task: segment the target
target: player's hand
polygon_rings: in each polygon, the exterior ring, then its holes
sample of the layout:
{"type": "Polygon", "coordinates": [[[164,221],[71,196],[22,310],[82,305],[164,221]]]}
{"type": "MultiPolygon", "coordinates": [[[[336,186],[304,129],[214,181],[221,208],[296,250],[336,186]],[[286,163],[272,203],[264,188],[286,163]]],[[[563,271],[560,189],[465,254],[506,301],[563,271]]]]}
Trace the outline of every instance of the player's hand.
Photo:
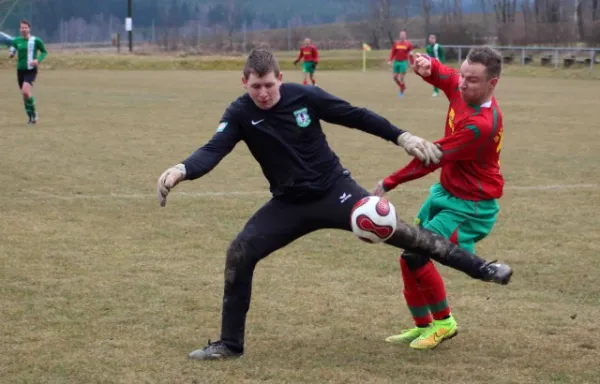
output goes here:
{"type": "Polygon", "coordinates": [[[37,67],[38,65],[38,60],[32,60],[30,63],[31,66],[33,67],[37,67]]]}
{"type": "Polygon", "coordinates": [[[431,60],[428,55],[424,55],[420,53],[416,53],[413,66],[413,70],[418,74],[423,77],[427,77],[431,75],[431,60]]]}
{"type": "Polygon", "coordinates": [[[375,187],[371,192],[371,195],[374,196],[382,197],[388,191],[384,186],[383,180],[380,180],[375,187]]]}
{"type": "Polygon", "coordinates": [[[387,62],[388,65],[391,65],[392,63],[391,59],[390,61],[389,59],[387,62]]]}
{"type": "Polygon", "coordinates": [[[185,170],[185,166],[182,164],[178,164],[178,165],[171,167],[163,172],[159,178],[157,187],[159,204],[162,208],[166,205],[167,196],[172,188],[173,188],[179,183],[184,180],[186,175],[185,170]]]}
{"type": "Polygon", "coordinates": [[[15,54],[16,53],[10,53],[9,56],[10,59],[14,58],[15,54]]]}
{"type": "Polygon", "coordinates": [[[408,154],[417,158],[423,162],[425,166],[429,166],[431,164],[438,164],[440,161],[443,153],[437,145],[412,134],[407,131],[399,136],[397,142],[399,146],[403,147],[408,154]]]}

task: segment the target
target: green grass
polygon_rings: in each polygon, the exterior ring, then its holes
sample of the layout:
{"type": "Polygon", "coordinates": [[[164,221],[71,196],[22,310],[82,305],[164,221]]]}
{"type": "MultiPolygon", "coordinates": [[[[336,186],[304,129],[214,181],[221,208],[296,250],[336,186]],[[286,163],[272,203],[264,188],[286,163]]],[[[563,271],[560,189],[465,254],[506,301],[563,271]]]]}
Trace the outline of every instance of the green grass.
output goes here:
{"type": "MultiPolygon", "coordinates": [[[[227,104],[243,92],[238,72],[43,70],[34,89],[42,121],[35,128],[27,125],[13,70],[0,71],[4,112],[0,117],[1,208],[0,277],[0,383],[447,383],[596,383],[599,372],[600,344],[596,336],[600,315],[598,254],[600,250],[600,225],[594,208],[600,203],[598,180],[600,143],[595,138],[597,83],[588,81],[522,77],[501,79],[497,94],[504,116],[505,132],[501,163],[507,186],[498,222],[491,236],[478,245],[478,253],[489,259],[497,258],[515,266],[514,281],[506,287],[481,283],[442,266],[450,302],[461,329],[459,336],[433,351],[419,352],[382,342],[384,338],[411,324],[403,302],[396,249],[367,245],[347,233],[329,230],[312,234],[264,259],[257,267],[248,324],[246,356],[241,360],[211,363],[187,361],[187,354],[219,336],[225,248],[252,213],[268,199],[267,184],[245,145],[240,144],[212,173],[194,182],[184,182],[173,192],[165,209],[157,207],[155,181],[165,168],[179,161],[211,137],[227,104]],[[250,192],[245,195],[207,196],[205,192],[250,192]]],[[[405,128],[433,140],[441,136],[447,104],[443,98],[430,99],[431,88],[409,74],[407,96],[399,101],[388,72],[326,71],[316,73],[322,87],[358,105],[370,107],[405,128]]],[[[409,161],[403,151],[377,138],[340,127],[325,125],[328,141],[359,182],[369,189],[380,178],[409,161]]],[[[411,183],[388,195],[403,218],[411,221],[439,173],[411,183]]],[[[287,81],[300,81],[300,71],[285,71],[287,81]]]]}

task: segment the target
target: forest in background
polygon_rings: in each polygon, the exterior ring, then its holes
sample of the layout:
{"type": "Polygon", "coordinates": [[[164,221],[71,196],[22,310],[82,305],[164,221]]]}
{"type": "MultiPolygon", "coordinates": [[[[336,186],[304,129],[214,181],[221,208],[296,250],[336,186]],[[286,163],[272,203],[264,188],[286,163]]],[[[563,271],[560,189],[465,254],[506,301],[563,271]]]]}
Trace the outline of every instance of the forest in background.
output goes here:
{"type": "MultiPolygon", "coordinates": [[[[377,48],[388,48],[400,28],[407,28],[411,37],[422,40],[429,33],[439,33],[448,44],[477,44],[490,41],[503,44],[577,44],[600,45],[600,21],[599,0],[311,0],[296,1],[282,0],[275,2],[268,0],[133,0],[133,14],[134,36],[136,43],[149,43],[170,50],[191,49],[214,51],[244,51],[255,46],[264,45],[277,49],[293,49],[304,36],[310,36],[326,48],[351,48],[366,42],[377,48]]],[[[0,30],[14,34],[18,32],[18,21],[22,18],[30,19],[34,26],[34,33],[50,43],[110,42],[116,33],[124,34],[124,20],[127,15],[128,0],[0,0],[0,30]]]]}

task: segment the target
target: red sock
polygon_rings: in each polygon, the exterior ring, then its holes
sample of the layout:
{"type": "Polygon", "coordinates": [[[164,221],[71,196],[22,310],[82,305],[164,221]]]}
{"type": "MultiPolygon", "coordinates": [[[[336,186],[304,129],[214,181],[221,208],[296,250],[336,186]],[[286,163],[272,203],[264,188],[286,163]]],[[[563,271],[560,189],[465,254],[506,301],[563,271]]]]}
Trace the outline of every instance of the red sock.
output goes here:
{"type": "Polygon", "coordinates": [[[308,84],[307,80],[304,80],[303,83],[303,85],[307,85],[308,84]]]}
{"type": "Polygon", "coordinates": [[[418,284],[421,293],[428,305],[430,312],[435,320],[440,320],[446,318],[450,315],[450,307],[448,306],[445,288],[442,277],[432,261],[429,261],[426,265],[413,272],[418,284]]]}
{"type": "Polygon", "coordinates": [[[316,81],[313,77],[311,80],[313,85],[317,84],[316,83],[316,81]]]}
{"type": "Polygon", "coordinates": [[[426,326],[432,322],[432,317],[426,300],[423,296],[420,290],[412,271],[410,271],[404,259],[400,256],[400,264],[404,286],[404,296],[409,309],[414,320],[416,326],[426,326]]]}
{"type": "Polygon", "coordinates": [[[403,82],[401,83],[400,84],[400,88],[401,92],[404,92],[406,88],[405,84],[403,82]]]}

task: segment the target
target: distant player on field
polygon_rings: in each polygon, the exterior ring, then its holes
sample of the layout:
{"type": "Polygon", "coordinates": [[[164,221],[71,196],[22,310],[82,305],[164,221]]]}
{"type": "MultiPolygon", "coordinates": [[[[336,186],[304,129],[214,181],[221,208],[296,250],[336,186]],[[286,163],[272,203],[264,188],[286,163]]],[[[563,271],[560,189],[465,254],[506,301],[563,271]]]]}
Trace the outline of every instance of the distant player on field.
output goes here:
{"type": "Polygon", "coordinates": [[[29,119],[29,124],[36,124],[38,121],[38,115],[36,111],[36,104],[32,93],[33,89],[33,85],[36,79],[39,65],[44,59],[48,53],[42,40],[37,37],[31,35],[31,24],[26,20],[21,20],[20,25],[20,30],[21,36],[14,38],[10,45],[10,58],[18,54],[17,69],[17,75],[19,87],[22,93],[26,113],[29,119]]]}
{"type": "Polygon", "coordinates": [[[388,61],[388,64],[393,64],[393,80],[400,87],[399,96],[403,96],[406,89],[405,76],[409,67],[409,63],[413,61],[413,52],[412,54],[413,47],[412,43],[407,38],[407,34],[405,30],[401,30],[399,37],[399,40],[394,41],[388,61]]]}
{"type": "MultiPolygon", "coordinates": [[[[445,56],[443,47],[437,42],[437,38],[435,34],[430,34],[428,38],[428,43],[426,47],[426,53],[431,57],[437,59],[440,63],[445,64],[445,56]]],[[[439,94],[439,89],[434,86],[434,90],[432,96],[433,97],[437,97],[439,94]]]]}
{"type": "MultiPolygon", "coordinates": [[[[357,184],[329,146],[321,125],[322,121],[357,129],[401,146],[410,154],[427,164],[438,162],[438,148],[426,141],[396,127],[387,120],[369,110],[353,106],[347,102],[318,88],[289,83],[282,84],[282,76],[277,61],[269,51],[255,50],[249,54],[241,79],[248,93],[231,103],[226,110],[212,139],[182,162],[165,170],[158,179],[157,188],[160,205],[164,207],[169,192],[179,183],[185,180],[194,180],[208,173],[241,141],[245,142],[269,182],[272,198],[253,215],[230,245],[226,253],[224,291],[220,340],[190,353],[189,358],[203,360],[240,357],[244,352],[245,326],[251,299],[253,273],[259,261],[296,240],[315,231],[328,228],[351,231],[350,218],[353,206],[369,193],[357,184]]],[[[387,243],[420,254],[428,255],[437,261],[462,271],[474,278],[501,284],[507,284],[513,271],[506,265],[493,262],[489,263],[426,229],[408,225],[399,219],[397,229],[387,243]]],[[[184,235],[176,241],[186,241],[184,235]]]]}
{"type": "Polygon", "coordinates": [[[318,50],[315,45],[312,44],[310,38],[305,38],[303,45],[300,50],[299,54],[297,58],[294,62],[294,65],[297,65],[302,59],[303,63],[303,71],[304,75],[303,84],[307,86],[309,77],[312,85],[316,86],[316,81],[314,76],[319,60],[319,54],[318,50]]]}
{"type": "MultiPolygon", "coordinates": [[[[503,119],[497,102],[493,94],[501,73],[502,55],[488,47],[472,48],[458,71],[443,65],[436,59],[416,53],[415,72],[430,84],[441,89],[450,101],[446,122],[444,138],[436,142],[443,151],[442,162],[427,166],[417,160],[413,160],[405,167],[392,174],[379,183],[373,194],[381,195],[401,184],[424,176],[441,167],[440,182],[430,187],[430,194],[418,213],[416,224],[449,239],[462,248],[473,252],[476,243],[488,235],[495,224],[499,210],[498,200],[503,194],[504,179],[500,171],[499,158],[502,147],[503,131],[503,119]]],[[[416,327],[404,331],[398,335],[388,337],[386,341],[396,343],[410,343],[410,347],[417,349],[430,349],[457,334],[457,324],[450,311],[442,278],[429,257],[406,249],[400,258],[401,272],[404,284],[404,295],[416,327]]]]}

